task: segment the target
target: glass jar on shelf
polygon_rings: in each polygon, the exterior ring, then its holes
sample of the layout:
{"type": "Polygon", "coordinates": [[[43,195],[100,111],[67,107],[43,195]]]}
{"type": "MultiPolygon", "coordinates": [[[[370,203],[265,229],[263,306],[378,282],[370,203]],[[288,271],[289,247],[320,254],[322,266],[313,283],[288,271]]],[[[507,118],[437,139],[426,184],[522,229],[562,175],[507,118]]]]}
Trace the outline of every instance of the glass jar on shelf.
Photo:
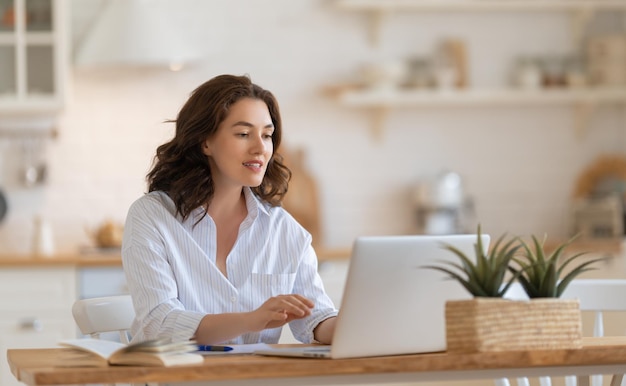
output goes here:
{"type": "Polygon", "coordinates": [[[544,87],[549,88],[558,87],[562,87],[566,85],[565,74],[565,67],[563,57],[556,55],[551,56],[547,56],[542,59],[542,69],[543,79],[542,83],[544,87]]]}
{"type": "Polygon", "coordinates": [[[518,88],[525,89],[538,89],[542,87],[542,70],[539,62],[537,59],[529,57],[521,57],[516,62],[514,72],[514,83],[518,88]]]}
{"type": "Polygon", "coordinates": [[[567,87],[572,88],[585,88],[588,84],[587,74],[584,62],[580,56],[573,55],[565,58],[565,82],[567,87]]]}
{"type": "Polygon", "coordinates": [[[413,88],[421,89],[433,87],[434,80],[433,79],[433,63],[431,58],[427,57],[415,57],[408,60],[408,66],[407,86],[413,88]]]}

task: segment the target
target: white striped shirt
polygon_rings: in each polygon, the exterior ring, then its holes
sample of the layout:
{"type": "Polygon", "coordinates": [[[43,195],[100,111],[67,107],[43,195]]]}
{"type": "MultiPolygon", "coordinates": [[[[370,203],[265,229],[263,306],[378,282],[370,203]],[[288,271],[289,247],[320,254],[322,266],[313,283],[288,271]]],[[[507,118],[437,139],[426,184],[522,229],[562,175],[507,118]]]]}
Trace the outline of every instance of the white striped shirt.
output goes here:
{"type": "MultiPolygon", "coordinates": [[[[126,221],[122,249],[122,260],[130,293],[133,300],[136,316],[131,332],[135,341],[168,336],[174,340],[186,340],[193,337],[202,318],[207,314],[246,312],[256,309],[270,297],[283,294],[298,293],[314,301],[315,305],[311,315],[306,318],[290,322],[290,328],[295,338],[304,343],[313,342],[313,329],[322,321],[338,313],[324,289],[317,271],[317,257],[311,245],[311,235],[282,207],[273,207],[257,198],[248,187],[244,189],[248,215],[240,225],[238,237],[226,260],[227,278],[216,267],[216,225],[208,213],[198,224],[193,226],[206,211],[201,208],[194,210],[184,222],[176,212],[174,203],[165,192],[151,192],[136,200],[130,207],[126,221]]],[[[280,337],[281,327],[245,334],[226,343],[234,344],[253,343],[276,343],[280,337]]]]}

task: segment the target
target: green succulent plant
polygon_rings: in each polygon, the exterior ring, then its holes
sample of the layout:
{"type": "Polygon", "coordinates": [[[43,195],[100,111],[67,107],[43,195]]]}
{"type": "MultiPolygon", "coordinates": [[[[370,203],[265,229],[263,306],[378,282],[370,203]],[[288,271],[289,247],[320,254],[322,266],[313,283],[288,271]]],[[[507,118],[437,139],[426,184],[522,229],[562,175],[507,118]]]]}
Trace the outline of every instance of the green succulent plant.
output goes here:
{"type": "Polygon", "coordinates": [[[424,267],[444,272],[450,278],[457,281],[475,297],[502,297],[515,280],[517,275],[510,275],[506,278],[509,265],[520,245],[514,245],[516,239],[514,238],[504,243],[505,235],[500,236],[490,251],[485,252],[481,238],[481,229],[479,224],[477,231],[477,241],[474,245],[475,260],[469,257],[452,245],[444,244],[444,248],[454,253],[459,258],[459,262],[444,261],[445,266],[438,266],[430,265],[424,267]]]}
{"type": "Polygon", "coordinates": [[[541,243],[533,234],[532,239],[534,249],[523,240],[519,238],[523,251],[522,256],[513,258],[518,267],[509,266],[509,271],[515,275],[529,298],[559,298],[573,279],[584,272],[594,269],[591,265],[604,259],[601,258],[588,260],[581,263],[573,264],[587,252],[576,253],[562,261],[563,253],[567,246],[575,240],[577,236],[557,246],[551,254],[546,253],[544,246],[547,238],[546,236],[541,243]]]}

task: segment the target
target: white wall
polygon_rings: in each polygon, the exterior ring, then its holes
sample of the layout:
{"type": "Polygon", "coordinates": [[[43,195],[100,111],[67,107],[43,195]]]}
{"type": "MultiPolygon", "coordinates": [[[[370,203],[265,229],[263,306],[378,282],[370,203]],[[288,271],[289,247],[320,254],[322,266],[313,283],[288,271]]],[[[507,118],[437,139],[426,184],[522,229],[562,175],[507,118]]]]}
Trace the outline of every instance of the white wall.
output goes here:
{"type": "MultiPolygon", "coordinates": [[[[505,84],[510,63],[520,54],[568,53],[572,48],[568,17],[557,14],[407,14],[391,16],[383,26],[379,49],[367,44],[367,17],[334,10],[328,1],[315,0],[215,1],[182,0],[174,3],[191,7],[172,11],[172,21],[183,21],[190,31],[190,39],[207,52],[204,61],[180,73],[142,69],[72,69],[70,96],[59,125],[59,137],[48,147],[49,181],[45,187],[28,190],[13,182],[12,174],[3,178],[11,205],[10,214],[0,226],[0,251],[29,252],[34,214],[42,214],[53,226],[58,251],[70,251],[90,242],[84,227],[93,227],[108,218],[123,222],[128,206],[145,191],[145,178],[155,149],[172,135],[172,126],[161,122],[174,117],[190,92],[201,83],[220,73],[250,74],[253,81],[273,91],[281,102],[287,146],[307,149],[308,163],[321,189],[324,243],[331,247],[348,247],[356,235],[406,233],[415,229],[409,191],[417,179],[447,169],[460,172],[477,204],[477,219],[489,233],[542,234],[560,238],[567,234],[569,200],[576,176],[602,152],[626,153],[626,135],[623,112],[616,108],[602,108],[592,118],[585,136],[576,136],[574,110],[568,107],[529,107],[404,109],[391,112],[382,141],[377,141],[369,134],[370,122],[366,111],[342,108],[323,96],[321,87],[353,77],[361,63],[379,59],[397,59],[431,52],[439,38],[450,35],[465,38],[470,56],[470,78],[472,85],[494,87],[505,84]]],[[[74,33],[80,37],[98,5],[97,1],[76,0],[72,4],[74,33]]],[[[18,153],[15,149],[2,149],[5,161],[18,153]]]]}

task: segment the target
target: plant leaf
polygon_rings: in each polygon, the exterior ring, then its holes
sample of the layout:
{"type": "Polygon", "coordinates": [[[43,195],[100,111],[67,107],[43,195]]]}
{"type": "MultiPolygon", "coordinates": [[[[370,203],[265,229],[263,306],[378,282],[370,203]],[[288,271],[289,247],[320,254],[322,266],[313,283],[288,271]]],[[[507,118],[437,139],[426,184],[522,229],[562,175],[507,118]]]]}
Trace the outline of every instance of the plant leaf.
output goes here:
{"type": "Polygon", "coordinates": [[[578,266],[572,270],[559,282],[557,290],[557,297],[560,297],[572,280],[584,272],[590,271],[596,269],[595,267],[591,267],[589,266],[605,259],[603,258],[597,258],[583,263],[578,266]]]}
{"type": "Polygon", "coordinates": [[[437,270],[447,274],[451,278],[455,280],[461,284],[468,292],[474,296],[481,297],[489,297],[489,295],[479,286],[475,283],[469,280],[467,280],[458,273],[446,268],[438,266],[423,266],[426,268],[437,270]]]}
{"type": "Polygon", "coordinates": [[[580,257],[588,253],[586,252],[582,252],[577,254],[576,254],[566,259],[566,261],[562,263],[560,267],[559,268],[559,274],[561,274],[568,265],[573,262],[580,257]]]}

